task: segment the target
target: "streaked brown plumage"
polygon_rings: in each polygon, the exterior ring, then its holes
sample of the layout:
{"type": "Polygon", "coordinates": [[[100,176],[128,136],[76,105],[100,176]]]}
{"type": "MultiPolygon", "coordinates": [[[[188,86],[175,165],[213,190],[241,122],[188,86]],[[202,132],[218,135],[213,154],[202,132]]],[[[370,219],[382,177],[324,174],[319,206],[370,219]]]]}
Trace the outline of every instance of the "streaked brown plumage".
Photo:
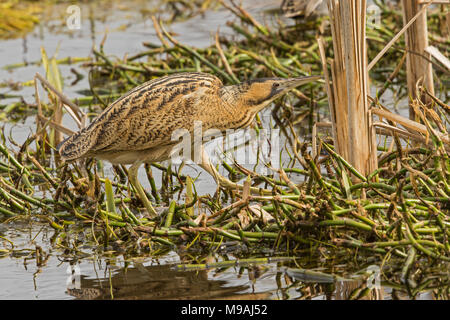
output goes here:
{"type": "MultiPolygon", "coordinates": [[[[186,129],[192,133],[194,129],[194,121],[201,121],[203,132],[209,129],[216,129],[220,130],[244,128],[250,124],[257,113],[275,99],[293,88],[305,83],[317,80],[320,76],[315,76],[289,79],[269,78],[252,80],[236,85],[226,86],[215,76],[204,73],[180,73],[152,80],[141,85],[130,91],[107,107],[90,125],[64,140],[58,147],[61,156],[65,161],[91,157],[109,161],[114,164],[132,164],[130,179],[133,185],[137,184],[136,176],[139,165],[144,162],[156,162],[170,159],[172,147],[179,142],[171,140],[172,134],[176,129],[186,129]]],[[[202,167],[221,181],[213,166],[204,163],[202,167]]]]}
{"type": "Polygon", "coordinates": [[[82,157],[95,157],[108,160],[114,163],[130,164],[134,162],[136,158],[123,156],[130,151],[141,154],[147,153],[150,161],[161,161],[166,159],[163,152],[152,152],[155,147],[160,149],[165,146],[174,146],[170,136],[174,130],[184,128],[191,132],[194,120],[202,121],[205,127],[216,124],[220,126],[221,122],[210,106],[214,105],[223,107],[219,102],[219,90],[223,83],[216,77],[208,74],[196,73],[186,73],[178,74],[152,80],[132,90],[114,102],[106,109],[87,127],[64,141],[59,148],[61,156],[68,161],[82,157]]]}

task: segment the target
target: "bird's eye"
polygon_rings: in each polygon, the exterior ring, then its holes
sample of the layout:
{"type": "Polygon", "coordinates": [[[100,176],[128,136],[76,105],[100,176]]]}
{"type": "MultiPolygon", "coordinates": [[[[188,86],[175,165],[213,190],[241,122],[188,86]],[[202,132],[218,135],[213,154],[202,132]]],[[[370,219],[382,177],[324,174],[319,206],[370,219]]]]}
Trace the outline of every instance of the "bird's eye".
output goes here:
{"type": "Polygon", "coordinates": [[[280,86],[280,84],[276,82],[274,83],[273,84],[274,89],[275,88],[280,86]]]}

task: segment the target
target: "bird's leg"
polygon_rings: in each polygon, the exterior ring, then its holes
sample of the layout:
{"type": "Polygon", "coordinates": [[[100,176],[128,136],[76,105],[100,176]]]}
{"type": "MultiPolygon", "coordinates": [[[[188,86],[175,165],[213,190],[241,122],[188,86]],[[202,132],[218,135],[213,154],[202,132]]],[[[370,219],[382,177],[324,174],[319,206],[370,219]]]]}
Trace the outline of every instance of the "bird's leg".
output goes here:
{"type": "MultiPolygon", "coordinates": [[[[211,162],[209,157],[203,146],[201,147],[202,159],[202,163],[199,165],[210,174],[211,174],[216,181],[218,185],[219,185],[225,188],[242,190],[243,186],[239,184],[235,183],[228,179],[223,176],[219,173],[211,162]]],[[[258,193],[261,191],[265,193],[271,193],[271,191],[254,187],[250,187],[250,191],[254,193],[258,193]]]]}
{"type": "Polygon", "coordinates": [[[141,161],[137,161],[133,164],[132,164],[128,171],[129,179],[130,182],[137,192],[148,213],[151,218],[153,218],[157,216],[157,214],[151,203],[148,199],[141,185],[138,180],[138,170],[140,166],[142,163],[141,161]]]}

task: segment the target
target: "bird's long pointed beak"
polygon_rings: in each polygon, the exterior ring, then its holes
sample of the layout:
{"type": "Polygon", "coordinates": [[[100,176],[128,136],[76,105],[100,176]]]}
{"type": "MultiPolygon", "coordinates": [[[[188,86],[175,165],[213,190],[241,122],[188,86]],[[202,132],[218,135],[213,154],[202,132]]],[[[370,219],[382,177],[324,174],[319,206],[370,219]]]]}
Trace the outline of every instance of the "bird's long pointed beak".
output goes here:
{"type": "Polygon", "coordinates": [[[323,76],[317,75],[313,75],[315,76],[306,76],[293,78],[283,79],[277,79],[278,81],[277,82],[279,85],[276,89],[272,91],[271,95],[272,99],[276,99],[276,98],[301,85],[323,79],[323,76]]]}
{"type": "Polygon", "coordinates": [[[307,83],[313,82],[318,80],[323,79],[323,76],[315,75],[313,76],[309,76],[293,78],[285,79],[285,80],[282,84],[282,86],[286,89],[291,89],[307,83]]]}

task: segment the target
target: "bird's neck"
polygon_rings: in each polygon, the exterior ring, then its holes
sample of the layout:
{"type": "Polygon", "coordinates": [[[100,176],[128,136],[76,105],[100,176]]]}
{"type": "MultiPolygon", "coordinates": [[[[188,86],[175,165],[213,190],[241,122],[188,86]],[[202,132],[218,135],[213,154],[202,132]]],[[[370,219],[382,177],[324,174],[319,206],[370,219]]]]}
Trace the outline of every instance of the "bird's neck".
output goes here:
{"type": "Polygon", "coordinates": [[[232,108],[238,108],[242,111],[243,108],[252,113],[256,114],[257,113],[269,105],[273,101],[266,98],[261,99],[253,96],[248,92],[248,84],[244,83],[240,83],[242,84],[221,87],[219,91],[219,95],[223,101],[227,104],[232,108]]]}
{"type": "Polygon", "coordinates": [[[219,95],[222,101],[227,105],[231,107],[237,106],[239,103],[241,97],[241,93],[239,89],[239,85],[231,85],[229,86],[224,86],[219,89],[219,95]]]}
{"type": "Polygon", "coordinates": [[[220,112],[216,112],[215,116],[218,117],[217,123],[222,123],[224,119],[228,119],[223,128],[233,129],[242,128],[248,126],[251,122],[256,114],[259,110],[250,106],[244,96],[246,91],[242,84],[237,84],[239,85],[224,86],[220,88],[218,94],[220,98],[221,102],[220,112]]]}

